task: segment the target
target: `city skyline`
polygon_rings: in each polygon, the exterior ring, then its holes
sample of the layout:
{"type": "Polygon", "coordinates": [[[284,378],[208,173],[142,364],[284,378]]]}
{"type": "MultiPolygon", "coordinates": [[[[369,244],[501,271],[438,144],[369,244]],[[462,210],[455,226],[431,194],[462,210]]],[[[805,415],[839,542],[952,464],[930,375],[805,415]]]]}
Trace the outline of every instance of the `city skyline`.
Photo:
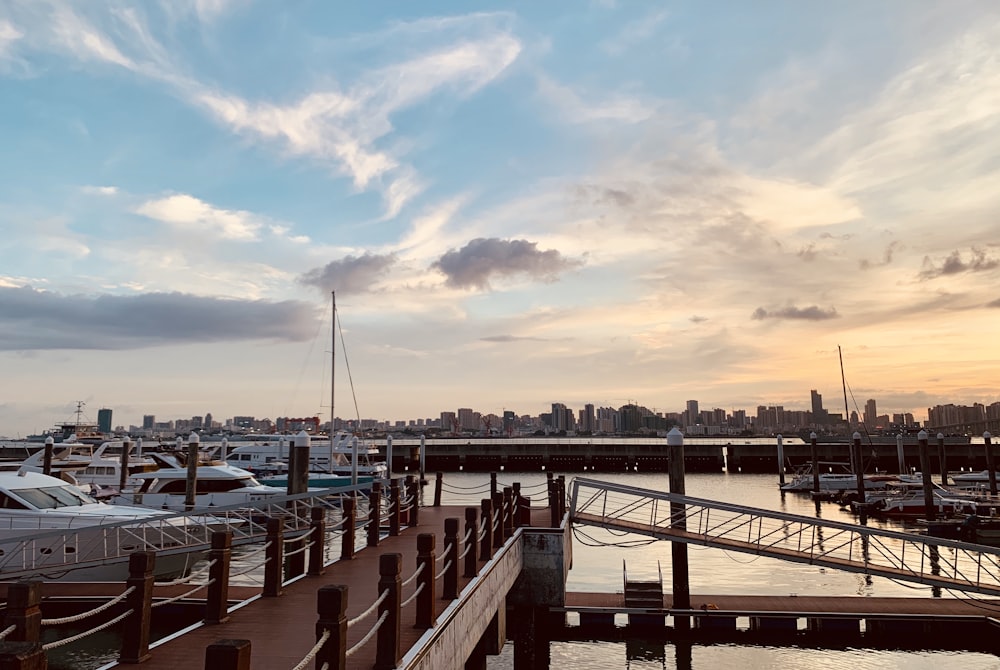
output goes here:
{"type": "Polygon", "coordinates": [[[465,4],[267,4],[241,0],[45,2],[10,0],[0,3],[0,129],[6,141],[0,162],[0,434],[36,434],[70,415],[77,399],[127,415],[193,416],[210,406],[217,415],[296,416],[330,414],[330,291],[336,291],[343,338],[337,345],[336,412],[343,416],[428,417],[452,406],[500,414],[503,408],[643,405],[673,412],[695,397],[705,408],[809,407],[809,388],[840,398],[840,348],[848,386],[859,404],[877,397],[880,411],[924,416],[936,404],[989,405],[1000,400],[1000,244],[996,235],[1000,201],[1000,115],[993,112],[1000,89],[1000,5],[985,0],[746,4],[664,5],[597,0],[467,8],[465,4]]]}

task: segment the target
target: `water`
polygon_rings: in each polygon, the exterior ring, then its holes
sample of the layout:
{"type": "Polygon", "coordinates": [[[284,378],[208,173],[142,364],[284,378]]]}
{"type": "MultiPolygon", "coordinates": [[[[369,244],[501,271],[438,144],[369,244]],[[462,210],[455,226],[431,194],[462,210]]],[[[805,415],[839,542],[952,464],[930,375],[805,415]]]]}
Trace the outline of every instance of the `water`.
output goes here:
{"type": "MultiPolygon", "coordinates": [[[[922,651],[855,648],[827,649],[722,644],[710,645],[676,645],[655,640],[639,640],[626,642],[604,641],[553,642],[550,646],[551,668],[593,668],[603,670],[659,668],[686,670],[737,668],[744,670],[827,668],[924,670],[960,666],[965,670],[1000,670],[1000,660],[995,655],[961,651],[922,651]]],[[[933,589],[891,580],[704,547],[688,545],[691,594],[887,596],[892,597],[935,597],[933,589]]],[[[621,592],[623,588],[623,561],[630,574],[640,579],[655,579],[661,568],[666,589],[670,583],[671,550],[669,541],[649,542],[646,537],[617,535],[594,527],[576,527],[573,539],[573,566],[566,585],[569,591],[621,592]]],[[[835,504],[823,503],[819,507],[806,495],[778,492],[778,475],[738,474],[689,474],[684,481],[687,495],[778,511],[854,523],[855,517],[835,504]]],[[[473,487],[485,481],[483,474],[446,474],[443,504],[474,504],[474,498],[463,494],[457,487],[473,487]]],[[[667,474],[599,474],[586,477],[663,491],[669,490],[667,474]]],[[[503,485],[517,482],[540,503],[544,497],[537,487],[546,481],[544,473],[500,473],[498,479],[503,485]]],[[[487,659],[490,670],[513,669],[513,648],[508,644],[501,655],[487,659]]],[[[868,520],[871,526],[899,529],[903,526],[895,522],[868,520]]],[[[962,597],[946,591],[940,597],[962,597]]],[[[574,475],[567,475],[567,487],[574,475]]]]}

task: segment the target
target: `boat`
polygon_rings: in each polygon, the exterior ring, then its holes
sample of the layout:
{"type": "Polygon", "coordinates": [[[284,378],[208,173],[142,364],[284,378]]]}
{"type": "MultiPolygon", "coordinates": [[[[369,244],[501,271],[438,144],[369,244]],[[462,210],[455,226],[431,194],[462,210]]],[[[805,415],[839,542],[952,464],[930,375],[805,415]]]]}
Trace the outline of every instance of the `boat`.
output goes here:
{"type": "MultiPolygon", "coordinates": [[[[350,476],[354,470],[352,463],[357,463],[357,476],[371,482],[372,478],[387,478],[388,470],[385,460],[380,460],[380,450],[368,440],[357,444],[357,459],[354,458],[354,441],[359,438],[343,431],[335,437],[332,449],[329,441],[310,441],[309,454],[309,474],[350,476]]],[[[226,463],[254,472],[262,482],[283,482],[274,485],[287,485],[287,463],[295,436],[288,436],[287,440],[283,436],[273,443],[257,443],[238,446],[227,453],[226,463]]]]}
{"type": "Polygon", "coordinates": [[[109,436],[100,430],[99,424],[85,419],[83,409],[86,403],[82,401],[76,401],[75,421],[65,421],[57,425],[47,437],[52,437],[55,442],[64,442],[71,439],[88,444],[100,444],[108,440],[109,436]]]}
{"type": "MultiPolygon", "coordinates": [[[[194,510],[207,510],[213,507],[250,504],[276,496],[287,495],[287,489],[260,483],[251,472],[220,461],[199,464],[197,468],[194,502],[194,510]]],[[[115,493],[107,499],[114,504],[134,505],[169,510],[185,511],[188,474],[188,467],[174,464],[155,452],[151,457],[160,461],[157,469],[132,475],[131,480],[139,483],[136,488],[115,493]]]]}
{"type": "MultiPolygon", "coordinates": [[[[880,494],[868,494],[863,505],[866,512],[875,516],[900,519],[926,517],[931,510],[927,509],[926,499],[922,484],[907,483],[880,494]]],[[[932,483],[931,490],[934,516],[941,518],[973,514],[994,516],[1000,504],[1000,500],[975,489],[960,489],[932,483]]],[[[856,509],[861,506],[852,504],[856,509]]]]}
{"type": "Polygon", "coordinates": [[[918,520],[918,525],[923,526],[926,534],[930,536],[957,540],[990,546],[1000,546],[1000,519],[992,516],[982,516],[978,514],[969,514],[962,517],[930,521],[924,520],[918,520]]]}
{"type": "MultiPolygon", "coordinates": [[[[817,464],[821,467],[825,465],[828,469],[819,473],[819,490],[823,492],[856,491],[858,487],[857,476],[852,472],[849,464],[840,462],[828,462],[824,461],[817,464]]],[[[795,468],[791,480],[779,487],[781,491],[804,492],[812,492],[815,484],[811,463],[806,463],[795,468]]],[[[864,475],[862,479],[865,490],[872,490],[883,489],[899,479],[895,476],[879,474],[864,475]]]]}
{"type": "MultiPolygon", "coordinates": [[[[14,464],[0,468],[0,581],[5,573],[33,568],[33,574],[45,580],[86,581],[120,581],[128,576],[128,562],[110,562],[101,559],[110,551],[119,555],[140,550],[157,550],[155,574],[161,578],[174,578],[186,575],[204,553],[188,549],[185,545],[190,538],[190,518],[173,518],[163,512],[142,507],[104,504],[91,497],[72,484],[55,477],[30,471],[14,464]]],[[[194,522],[194,529],[207,541],[209,526],[202,520],[194,522]]]]}
{"type": "MultiPolygon", "coordinates": [[[[117,444],[118,454],[110,453],[115,445],[110,442],[105,442],[98,446],[92,444],[80,442],[73,435],[67,440],[54,446],[50,467],[50,475],[57,477],[78,485],[96,495],[106,489],[118,489],[121,484],[121,470],[122,464],[121,453],[122,443],[117,444]]],[[[132,475],[157,469],[161,465],[149,456],[132,455],[130,446],[130,455],[126,484],[137,484],[131,481],[132,475]]],[[[20,465],[29,471],[44,472],[44,450],[38,450],[23,461],[20,465]]]]}

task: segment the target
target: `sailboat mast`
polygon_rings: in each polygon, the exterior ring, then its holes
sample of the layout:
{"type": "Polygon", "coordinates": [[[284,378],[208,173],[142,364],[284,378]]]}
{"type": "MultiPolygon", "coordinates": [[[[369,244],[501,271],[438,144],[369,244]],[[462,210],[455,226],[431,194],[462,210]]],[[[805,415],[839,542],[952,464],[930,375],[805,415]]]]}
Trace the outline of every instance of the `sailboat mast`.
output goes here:
{"type": "Polygon", "coordinates": [[[856,473],[860,471],[861,463],[856,461],[855,451],[851,437],[850,428],[849,408],[846,389],[846,380],[844,372],[841,347],[838,344],[838,355],[839,359],[845,410],[845,421],[848,427],[848,440],[850,445],[852,445],[849,449],[851,469],[856,473]]]}
{"type": "Polygon", "coordinates": [[[336,327],[337,325],[335,291],[331,291],[331,305],[332,309],[331,328],[331,375],[330,398],[330,421],[329,438],[330,442],[329,451],[328,471],[332,474],[334,466],[335,412],[335,362],[336,340],[336,327]]]}

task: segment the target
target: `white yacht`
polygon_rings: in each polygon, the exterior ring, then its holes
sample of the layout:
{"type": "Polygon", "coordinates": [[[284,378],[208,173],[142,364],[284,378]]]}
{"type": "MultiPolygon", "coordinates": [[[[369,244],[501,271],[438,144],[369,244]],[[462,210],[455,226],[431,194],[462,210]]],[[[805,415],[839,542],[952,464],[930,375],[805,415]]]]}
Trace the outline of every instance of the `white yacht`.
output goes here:
{"type": "MultiPolygon", "coordinates": [[[[248,470],[260,475],[277,475],[287,473],[287,463],[293,448],[295,436],[274,436],[275,440],[238,446],[227,453],[226,463],[248,470]]],[[[348,476],[352,475],[355,449],[354,441],[359,439],[347,433],[339,433],[334,437],[332,447],[329,440],[324,442],[309,440],[309,472],[348,476]]],[[[380,451],[373,442],[366,440],[357,442],[357,472],[360,477],[385,479],[388,475],[388,467],[384,460],[380,460],[380,451]]]]}
{"type": "Polygon", "coordinates": [[[208,527],[201,520],[173,517],[163,512],[146,508],[104,504],[94,499],[75,486],[60,479],[15,466],[0,469],[0,581],[7,574],[23,574],[26,569],[43,579],[77,581],[109,581],[127,578],[127,564],[122,557],[137,550],[157,550],[156,574],[161,577],[184,575],[201,556],[186,547],[194,540],[206,540],[208,527]]]}

